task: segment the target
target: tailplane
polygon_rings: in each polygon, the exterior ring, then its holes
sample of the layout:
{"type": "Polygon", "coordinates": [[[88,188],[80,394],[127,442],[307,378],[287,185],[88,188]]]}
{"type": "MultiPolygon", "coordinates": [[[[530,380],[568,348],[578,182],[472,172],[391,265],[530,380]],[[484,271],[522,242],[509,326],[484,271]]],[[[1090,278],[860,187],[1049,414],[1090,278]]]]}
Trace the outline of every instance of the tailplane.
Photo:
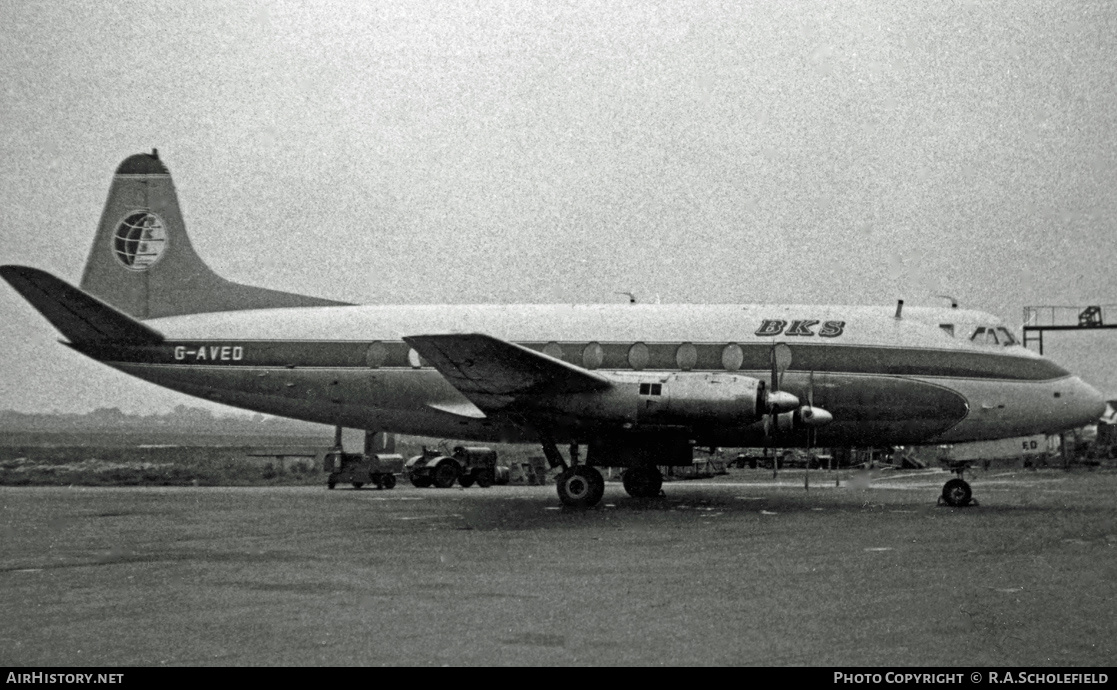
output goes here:
{"type": "Polygon", "coordinates": [[[93,246],[79,287],[125,313],[141,319],[198,313],[286,307],[337,306],[347,303],[245,285],[226,280],[212,271],[195,251],[190,243],[169,171],[154,149],[151,154],[136,154],[125,159],[116,170],[93,246]]]}
{"type": "Polygon", "coordinates": [[[163,342],[163,335],[96,298],[41,270],[29,267],[9,265],[0,267],[0,276],[10,284],[66,337],[74,344],[92,344],[110,342],[117,344],[144,345],[154,345],[163,342]]]}

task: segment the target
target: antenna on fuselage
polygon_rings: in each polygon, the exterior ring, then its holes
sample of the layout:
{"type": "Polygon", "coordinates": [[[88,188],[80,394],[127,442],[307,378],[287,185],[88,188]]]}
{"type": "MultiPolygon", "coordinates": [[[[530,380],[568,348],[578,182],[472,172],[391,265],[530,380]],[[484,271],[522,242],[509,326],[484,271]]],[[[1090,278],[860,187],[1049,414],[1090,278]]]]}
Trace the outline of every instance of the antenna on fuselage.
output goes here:
{"type": "Polygon", "coordinates": [[[936,295],[936,297],[950,300],[952,309],[958,309],[958,301],[953,296],[947,295],[936,295]]]}
{"type": "Polygon", "coordinates": [[[894,318],[899,319],[901,318],[902,309],[904,304],[904,300],[898,300],[897,306],[894,318]]]}
{"type": "Polygon", "coordinates": [[[636,296],[634,293],[621,291],[618,291],[613,294],[620,294],[628,296],[630,304],[636,304],[637,302],[636,296]]]}

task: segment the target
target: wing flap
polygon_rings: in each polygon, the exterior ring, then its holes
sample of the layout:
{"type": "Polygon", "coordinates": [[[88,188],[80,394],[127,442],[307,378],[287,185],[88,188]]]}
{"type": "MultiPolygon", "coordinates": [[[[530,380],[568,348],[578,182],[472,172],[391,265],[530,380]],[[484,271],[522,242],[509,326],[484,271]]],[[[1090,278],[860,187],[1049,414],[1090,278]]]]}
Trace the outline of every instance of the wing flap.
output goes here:
{"type": "Polygon", "coordinates": [[[522,346],[482,334],[408,335],[403,339],[434,367],[455,387],[481,409],[500,409],[525,398],[602,390],[612,385],[608,378],[522,346]]]}
{"type": "Polygon", "coordinates": [[[0,267],[0,275],[71,342],[78,343],[110,342],[137,345],[159,344],[164,340],[162,334],[121,312],[100,300],[42,270],[23,266],[8,265],[0,267]]]}

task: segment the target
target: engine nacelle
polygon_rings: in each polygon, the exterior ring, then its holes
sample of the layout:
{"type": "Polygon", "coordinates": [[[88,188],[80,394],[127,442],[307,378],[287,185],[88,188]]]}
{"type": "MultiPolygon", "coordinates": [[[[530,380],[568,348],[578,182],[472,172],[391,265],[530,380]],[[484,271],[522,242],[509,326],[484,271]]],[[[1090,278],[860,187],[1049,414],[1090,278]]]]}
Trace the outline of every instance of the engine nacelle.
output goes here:
{"type": "Polygon", "coordinates": [[[715,425],[725,427],[743,427],[762,419],[767,407],[765,388],[758,379],[742,375],[722,373],[698,373],[682,372],[667,375],[663,380],[659,395],[643,395],[638,413],[640,423],[695,425],[715,425]]]}
{"type": "Polygon", "coordinates": [[[587,429],[655,427],[700,427],[741,428],[760,421],[770,413],[796,409],[800,403],[795,396],[785,392],[769,393],[764,382],[756,378],[737,374],[717,372],[611,372],[605,375],[615,384],[607,390],[588,393],[564,394],[543,397],[535,413],[550,414],[556,424],[587,429]]]}

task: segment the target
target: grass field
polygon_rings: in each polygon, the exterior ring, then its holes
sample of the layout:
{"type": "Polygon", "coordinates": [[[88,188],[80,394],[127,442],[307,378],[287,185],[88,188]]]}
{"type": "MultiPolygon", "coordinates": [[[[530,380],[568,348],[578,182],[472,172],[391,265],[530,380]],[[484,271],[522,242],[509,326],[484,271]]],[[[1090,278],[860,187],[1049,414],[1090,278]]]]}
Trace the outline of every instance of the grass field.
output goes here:
{"type": "MultiPolygon", "coordinates": [[[[243,486],[308,485],[325,483],[320,454],[332,444],[332,438],[314,437],[267,437],[216,435],[151,434],[143,437],[99,434],[63,433],[27,433],[0,435],[0,486],[243,486]],[[305,453],[318,453],[315,458],[305,453]],[[276,455],[261,455],[265,451],[276,455]]],[[[535,447],[495,444],[502,463],[527,462],[528,456],[540,454],[535,447]]],[[[425,440],[404,437],[398,444],[397,453],[409,457],[420,453],[425,440]]]]}

